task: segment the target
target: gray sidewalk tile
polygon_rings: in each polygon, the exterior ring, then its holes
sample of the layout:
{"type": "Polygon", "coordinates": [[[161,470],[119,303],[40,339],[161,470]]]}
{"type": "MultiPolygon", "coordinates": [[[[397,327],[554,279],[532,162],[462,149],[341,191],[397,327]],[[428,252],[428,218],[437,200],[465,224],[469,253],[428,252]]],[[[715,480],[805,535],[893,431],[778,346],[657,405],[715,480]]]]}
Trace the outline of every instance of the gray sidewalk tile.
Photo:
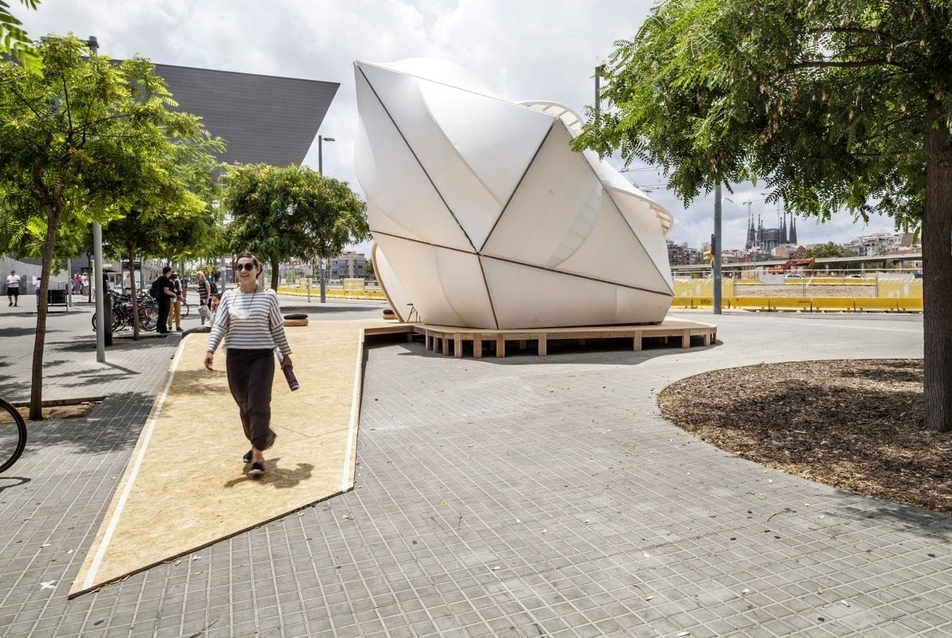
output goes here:
{"type": "MultiPolygon", "coordinates": [[[[655,403],[656,393],[671,381],[715,368],[789,359],[922,356],[921,316],[683,315],[719,324],[718,347],[640,352],[567,352],[541,360],[525,355],[499,360],[453,359],[425,351],[421,343],[380,345],[367,351],[355,490],[71,601],[64,599],[127,463],[178,341],[176,337],[118,344],[97,364],[87,308],[51,321],[45,395],[65,399],[94,391],[108,398],[89,418],[33,424],[27,454],[0,482],[0,636],[388,636],[675,636],[686,630],[693,636],[938,636],[952,633],[952,520],[948,517],[850,494],[771,471],[711,448],[664,422],[655,403]],[[774,345],[780,332],[799,345],[793,354],[774,345]]],[[[25,399],[31,343],[28,313],[0,317],[6,352],[0,355],[0,395],[25,399]]],[[[311,307],[317,318],[379,315],[379,304],[339,304],[330,311],[311,307]]]]}

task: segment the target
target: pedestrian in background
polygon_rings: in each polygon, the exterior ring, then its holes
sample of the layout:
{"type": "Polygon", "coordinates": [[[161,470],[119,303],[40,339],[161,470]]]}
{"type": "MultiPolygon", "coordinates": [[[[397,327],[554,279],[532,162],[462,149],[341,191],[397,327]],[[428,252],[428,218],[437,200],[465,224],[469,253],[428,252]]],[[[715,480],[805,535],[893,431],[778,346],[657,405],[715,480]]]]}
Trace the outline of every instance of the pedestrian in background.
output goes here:
{"type": "Polygon", "coordinates": [[[158,293],[156,298],[158,305],[158,315],[156,327],[156,332],[160,334],[166,334],[170,331],[167,326],[171,301],[176,295],[171,287],[172,285],[169,276],[172,270],[168,265],[162,269],[162,274],[158,279],[156,285],[158,293]]]}
{"type": "Polygon", "coordinates": [[[175,272],[171,272],[169,276],[170,288],[175,295],[170,304],[169,315],[167,323],[168,330],[171,331],[174,323],[176,331],[182,332],[181,323],[181,304],[184,298],[183,291],[180,280],[175,272]]]}
{"type": "Polygon", "coordinates": [[[270,427],[272,389],[275,366],[275,348],[283,357],[281,368],[291,368],[290,349],[285,333],[278,299],[275,291],[262,289],[257,280],[262,270],[260,261],[251,253],[245,252],[237,256],[235,267],[240,286],[223,294],[209,338],[204,364],[207,370],[213,370],[214,352],[223,340],[226,351],[226,367],[229,389],[238,406],[245,437],[250,441],[252,447],[242,458],[245,463],[251,463],[249,475],[261,475],[265,470],[263,452],[272,446],[276,436],[270,427]]]}
{"type": "Polygon", "coordinates": [[[6,288],[10,307],[18,306],[19,288],[21,280],[20,276],[16,274],[16,270],[11,270],[9,275],[6,278],[6,288]]]}
{"type": "Polygon", "coordinates": [[[211,287],[202,271],[198,271],[195,275],[196,281],[196,285],[199,296],[200,305],[199,306],[199,314],[202,327],[205,325],[206,319],[210,324],[212,319],[211,302],[211,287]]]}

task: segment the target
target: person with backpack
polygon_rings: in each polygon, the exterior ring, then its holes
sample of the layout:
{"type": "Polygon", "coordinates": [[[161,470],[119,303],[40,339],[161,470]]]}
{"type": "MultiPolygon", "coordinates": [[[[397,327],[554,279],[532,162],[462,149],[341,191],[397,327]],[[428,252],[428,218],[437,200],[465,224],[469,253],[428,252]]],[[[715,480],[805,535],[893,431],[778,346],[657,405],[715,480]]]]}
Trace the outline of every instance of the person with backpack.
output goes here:
{"type": "Polygon", "coordinates": [[[160,334],[166,334],[170,332],[167,325],[169,317],[169,312],[172,301],[177,296],[173,289],[173,285],[169,277],[172,270],[168,265],[162,269],[162,275],[154,282],[150,292],[156,298],[158,305],[158,315],[156,327],[156,332],[160,334]]]}
{"type": "Polygon", "coordinates": [[[171,272],[169,276],[170,284],[170,289],[175,293],[175,297],[171,300],[168,322],[168,329],[170,332],[174,321],[176,331],[182,332],[181,323],[181,303],[184,299],[182,286],[176,272],[171,272]]]}

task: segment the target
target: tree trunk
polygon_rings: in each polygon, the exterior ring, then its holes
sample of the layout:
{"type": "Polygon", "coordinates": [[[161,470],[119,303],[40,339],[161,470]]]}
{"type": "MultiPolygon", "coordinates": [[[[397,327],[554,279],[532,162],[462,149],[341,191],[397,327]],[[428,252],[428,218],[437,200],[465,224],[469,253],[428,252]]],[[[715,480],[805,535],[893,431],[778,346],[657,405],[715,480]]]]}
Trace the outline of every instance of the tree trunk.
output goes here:
{"type": "Polygon", "coordinates": [[[279,281],[279,269],[280,263],[278,259],[271,259],[271,288],[277,293],[279,281]]]}
{"type": "MultiPolygon", "coordinates": [[[[926,182],[925,207],[922,224],[924,330],[924,381],[925,427],[937,431],[952,432],[952,145],[945,126],[929,127],[925,135],[926,182]]],[[[938,104],[934,99],[930,101],[928,123],[940,121],[938,104]]]]}
{"type": "Polygon", "coordinates": [[[61,213],[52,208],[46,212],[48,221],[42,256],[42,270],[40,278],[40,288],[37,300],[37,316],[31,374],[31,389],[29,411],[29,419],[34,420],[42,420],[43,388],[43,363],[48,313],[48,295],[50,275],[53,266],[56,237],[56,230],[61,213]]]}

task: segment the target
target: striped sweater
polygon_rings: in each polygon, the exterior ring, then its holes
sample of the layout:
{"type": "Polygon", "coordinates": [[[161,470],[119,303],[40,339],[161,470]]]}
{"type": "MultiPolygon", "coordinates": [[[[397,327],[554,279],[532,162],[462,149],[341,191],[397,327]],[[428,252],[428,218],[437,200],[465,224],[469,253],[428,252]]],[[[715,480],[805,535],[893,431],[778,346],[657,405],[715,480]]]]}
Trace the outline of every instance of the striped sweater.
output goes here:
{"type": "Polygon", "coordinates": [[[224,349],[273,349],[278,346],[282,355],[290,355],[291,351],[285,333],[277,295],[273,290],[258,291],[254,293],[242,293],[239,287],[225,293],[222,297],[208,341],[207,352],[214,352],[224,338],[224,349]]]}

